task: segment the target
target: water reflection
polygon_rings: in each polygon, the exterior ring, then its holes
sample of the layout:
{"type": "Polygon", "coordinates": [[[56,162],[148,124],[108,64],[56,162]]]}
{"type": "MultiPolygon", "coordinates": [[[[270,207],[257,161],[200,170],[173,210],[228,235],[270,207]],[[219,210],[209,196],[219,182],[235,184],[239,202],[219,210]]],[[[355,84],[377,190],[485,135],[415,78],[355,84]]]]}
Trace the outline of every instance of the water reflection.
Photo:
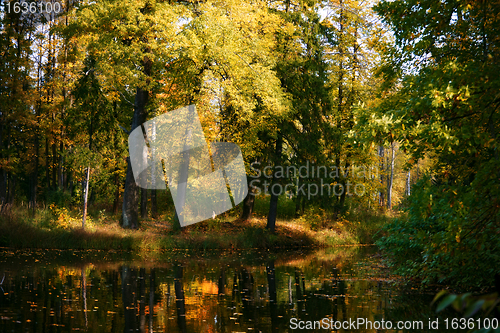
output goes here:
{"type": "MultiPolygon", "coordinates": [[[[122,253],[111,259],[107,254],[93,254],[91,258],[77,259],[81,254],[54,253],[32,253],[3,251],[0,260],[0,276],[5,276],[0,297],[0,332],[70,332],[74,331],[107,332],[292,332],[289,320],[316,321],[326,318],[333,321],[363,318],[370,320],[423,320],[426,324],[434,315],[429,306],[433,296],[404,291],[391,282],[391,278],[372,255],[375,249],[365,248],[345,248],[321,251],[316,253],[290,252],[280,254],[260,253],[241,253],[237,255],[164,255],[153,261],[130,258],[122,260],[122,253]]],[[[374,329],[363,332],[378,332],[374,329]]],[[[355,330],[338,330],[349,332],[355,330]]]]}

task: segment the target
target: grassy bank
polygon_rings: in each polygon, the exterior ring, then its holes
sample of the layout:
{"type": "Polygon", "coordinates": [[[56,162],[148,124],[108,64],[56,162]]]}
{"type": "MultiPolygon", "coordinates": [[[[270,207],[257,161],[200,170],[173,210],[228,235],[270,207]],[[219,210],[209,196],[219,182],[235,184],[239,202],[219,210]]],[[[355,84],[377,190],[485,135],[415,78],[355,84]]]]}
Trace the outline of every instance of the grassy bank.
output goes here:
{"type": "Polygon", "coordinates": [[[266,218],[257,212],[250,221],[242,221],[231,215],[219,217],[183,228],[179,233],[171,230],[171,215],[166,213],[155,219],[142,220],[140,230],[129,230],[121,228],[117,216],[112,216],[103,211],[91,211],[84,230],[81,224],[81,216],[77,213],[52,205],[46,208],[37,210],[35,216],[31,216],[25,207],[12,207],[0,216],[0,247],[20,248],[67,249],[129,250],[148,251],[183,249],[201,250],[218,249],[267,249],[313,247],[324,247],[346,245],[372,244],[376,233],[387,220],[387,216],[359,215],[333,222],[328,220],[327,215],[322,211],[312,210],[297,218],[278,219],[276,233],[271,233],[265,229],[266,218]]]}

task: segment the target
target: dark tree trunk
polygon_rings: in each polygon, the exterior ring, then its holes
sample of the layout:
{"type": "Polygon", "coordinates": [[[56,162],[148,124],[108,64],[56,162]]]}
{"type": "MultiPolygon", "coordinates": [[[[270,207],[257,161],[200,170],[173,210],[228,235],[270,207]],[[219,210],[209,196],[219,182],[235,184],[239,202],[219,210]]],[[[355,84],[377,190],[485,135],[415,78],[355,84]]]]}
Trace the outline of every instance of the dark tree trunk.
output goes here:
{"type": "MultiPolygon", "coordinates": [[[[7,186],[6,177],[7,179],[6,171],[4,168],[0,168],[0,205],[2,205],[6,202],[7,190],[7,186]]],[[[1,119],[0,126],[0,158],[4,159],[3,150],[4,152],[3,145],[4,119],[3,111],[0,115],[0,121],[1,119]]]]}
{"type": "Polygon", "coordinates": [[[157,191],[156,189],[152,189],[150,194],[151,196],[151,212],[152,218],[156,218],[158,217],[157,200],[157,191]]]}
{"type": "Polygon", "coordinates": [[[252,188],[249,185],[248,193],[243,202],[243,210],[241,216],[241,220],[245,221],[249,220],[253,212],[254,205],[255,201],[255,194],[252,188]]]}
{"type": "MultiPolygon", "coordinates": [[[[278,195],[274,194],[278,191],[273,191],[274,184],[279,184],[279,181],[275,177],[275,170],[273,170],[273,174],[271,188],[270,186],[271,193],[270,206],[268,216],[267,224],[266,228],[273,232],[275,231],[278,203],[278,195]]],[[[276,142],[275,161],[275,166],[278,166],[281,162],[281,158],[283,143],[283,139],[280,132],[278,135],[276,142]]],[[[282,191],[280,190],[278,193],[282,191]]]]}
{"type": "MultiPolygon", "coordinates": [[[[35,164],[33,172],[31,176],[30,189],[30,193],[29,210],[30,208],[34,217],[37,198],[37,185],[38,165],[38,159],[39,158],[35,157],[35,164]]],[[[37,151],[35,154],[37,155],[37,151]]]]}
{"type": "Polygon", "coordinates": [[[113,215],[115,215],[118,213],[119,197],[120,196],[119,183],[118,168],[115,168],[114,180],[114,184],[116,188],[115,191],[115,197],[113,203],[113,215]]]}
{"type": "Polygon", "coordinates": [[[301,201],[302,197],[301,194],[298,194],[295,199],[295,217],[299,217],[301,214],[300,210],[301,206],[301,201]]]}
{"type": "Polygon", "coordinates": [[[147,217],[147,194],[148,190],[143,188],[141,188],[141,218],[143,219],[147,217]]]}
{"type": "MultiPolygon", "coordinates": [[[[177,192],[178,200],[179,204],[176,208],[173,224],[173,231],[178,231],[182,228],[179,218],[183,211],[184,206],[186,197],[185,198],[186,193],[188,176],[188,172],[190,163],[189,141],[192,136],[192,129],[187,129],[185,135],[184,150],[181,154],[181,161],[179,168],[179,176],[177,192]]],[[[189,112],[194,112],[193,106],[190,106],[189,112]]]]}
{"type": "MultiPolygon", "coordinates": [[[[158,214],[157,203],[157,201],[156,178],[154,177],[153,176],[152,181],[153,187],[150,194],[151,198],[151,212],[152,218],[157,218],[158,214]]],[[[152,135],[151,139],[154,144],[156,142],[156,122],[154,119],[153,122],[152,131],[152,135]]],[[[152,152],[152,161],[156,161],[156,149],[155,145],[153,145],[152,152]]],[[[157,170],[156,169],[156,165],[157,164],[153,163],[152,170],[152,174],[155,175],[157,170]]]]}
{"type": "Polygon", "coordinates": [[[46,173],[46,188],[49,189],[50,189],[50,159],[48,141],[48,135],[46,135],[45,138],[45,153],[46,161],[45,165],[46,173]]]}
{"type": "MultiPolygon", "coordinates": [[[[119,168],[117,164],[114,169],[114,178],[115,194],[113,204],[113,215],[116,215],[118,212],[119,203],[120,195],[120,187],[119,172],[119,168]]],[[[117,132],[114,132],[113,138],[114,142],[114,148],[116,153],[120,152],[119,151],[119,136],[117,132]]],[[[117,105],[116,100],[113,104],[113,109],[114,113],[115,121],[118,122],[118,116],[117,105]]],[[[116,155],[116,158],[118,158],[118,155],[116,155]]]]}
{"type": "Polygon", "coordinates": [[[138,194],[138,188],[136,184],[130,163],[130,157],[127,157],[127,171],[126,175],[125,188],[123,196],[122,213],[122,227],[126,228],[137,229],[139,225],[138,206],[139,199],[138,194]]]}
{"type": "MultiPolygon", "coordinates": [[[[345,201],[348,190],[349,192],[353,189],[348,188],[347,184],[349,176],[351,175],[346,174],[341,176],[344,179],[342,183],[343,189],[342,193],[339,200],[337,210],[336,208],[337,216],[336,216],[338,219],[339,215],[337,214],[343,214],[345,209],[345,201]],[[347,177],[347,182],[346,180],[347,177]]],[[[350,162],[346,161],[345,168],[345,170],[348,170],[350,166],[350,162]]]]}
{"type": "Polygon", "coordinates": [[[17,178],[16,174],[10,174],[9,181],[9,186],[8,192],[7,203],[13,203],[13,202],[15,195],[16,184],[17,178]]]}
{"type": "Polygon", "coordinates": [[[58,160],[57,159],[57,148],[55,135],[53,135],[53,139],[54,141],[52,144],[52,185],[54,190],[56,190],[58,186],[57,177],[58,160]]]}
{"type": "MultiPolygon", "coordinates": [[[[139,188],[136,183],[133,174],[130,162],[130,156],[127,159],[127,171],[123,198],[122,215],[122,226],[125,228],[137,229],[139,226],[138,214],[139,198],[139,188]]],[[[131,132],[147,120],[147,111],[145,107],[149,98],[149,92],[137,87],[134,112],[132,121],[131,132]]]]}
{"type": "MultiPolygon", "coordinates": [[[[64,131],[64,125],[61,125],[60,128],[59,154],[58,167],[58,183],[59,189],[64,190],[65,186],[64,181],[64,173],[63,169],[64,159],[64,143],[63,139],[65,134],[64,131]]],[[[63,87],[63,98],[64,102],[61,113],[61,123],[64,124],[66,97],[66,91],[63,87]]]]}
{"type": "Polygon", "coordinates": [[[5,169],[2,169],[0,173],[0,205],[2,205],[6,203],[7,199],[7,173],[5,169]]]}

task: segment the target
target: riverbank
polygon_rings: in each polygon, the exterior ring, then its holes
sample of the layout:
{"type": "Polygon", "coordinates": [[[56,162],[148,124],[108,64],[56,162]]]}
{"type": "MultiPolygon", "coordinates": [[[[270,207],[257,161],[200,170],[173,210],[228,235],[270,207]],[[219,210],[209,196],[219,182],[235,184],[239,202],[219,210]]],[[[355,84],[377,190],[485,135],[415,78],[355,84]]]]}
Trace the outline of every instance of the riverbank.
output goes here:
{"type": "Polygon", "coordinates": [[[152,251],[181,249],[200,250],[269,249],[312,247],[323,247],[373,244],[375,234],[386,221],[387,216],[363,217],[351,220],[343,219],[334,222],[323,219],[319,216],[304,216],[294,219],[278,220],[275,234],[266,229],[266,218],[257,215],[248,221],[242,221],[232,216],[223,216],[186,227],[175,233],[171,227],[171,217],[167,214],[154,219],[147,219],[142,221],[138,230],[130,230],[121,228],[117,217],[108,215],[102,211],[89,216],[85,228],[82,228],[80,216],[65,209],[51,206],[46,209],[38,211],[34,218],[24,208],[15,208],[0,217],[0,247],[37,249],[114,250],[152,251]]]}

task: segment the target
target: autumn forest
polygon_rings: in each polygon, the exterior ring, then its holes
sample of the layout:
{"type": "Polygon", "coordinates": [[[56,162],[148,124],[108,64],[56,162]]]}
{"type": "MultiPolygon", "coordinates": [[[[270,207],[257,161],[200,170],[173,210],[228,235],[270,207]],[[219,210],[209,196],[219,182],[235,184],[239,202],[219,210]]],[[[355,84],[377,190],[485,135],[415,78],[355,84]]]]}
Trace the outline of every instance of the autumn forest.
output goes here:
{"type": "Polygon", "coordinates": [[[500,109],[500,1],[360,0],[184,0],[79,0],[23,1],[1,0],[0,25],[0,247],[101,248],[117,247],[122,249],[187,247],[204,248],[248,247],[268,248],[307,245],[377,244],[388,266],[400,275],[424,285],[447,284],[462,290],[486,290],[500,284],[500,109]],[[188,105],[195,105],[207,142],[234,142],[241,149],[248,182],[248,195],[231,211],[182,229],[169,190],[145,189],[137,186],[131,167],[128,140],[130,133],[147,121],[188,105]]]}

